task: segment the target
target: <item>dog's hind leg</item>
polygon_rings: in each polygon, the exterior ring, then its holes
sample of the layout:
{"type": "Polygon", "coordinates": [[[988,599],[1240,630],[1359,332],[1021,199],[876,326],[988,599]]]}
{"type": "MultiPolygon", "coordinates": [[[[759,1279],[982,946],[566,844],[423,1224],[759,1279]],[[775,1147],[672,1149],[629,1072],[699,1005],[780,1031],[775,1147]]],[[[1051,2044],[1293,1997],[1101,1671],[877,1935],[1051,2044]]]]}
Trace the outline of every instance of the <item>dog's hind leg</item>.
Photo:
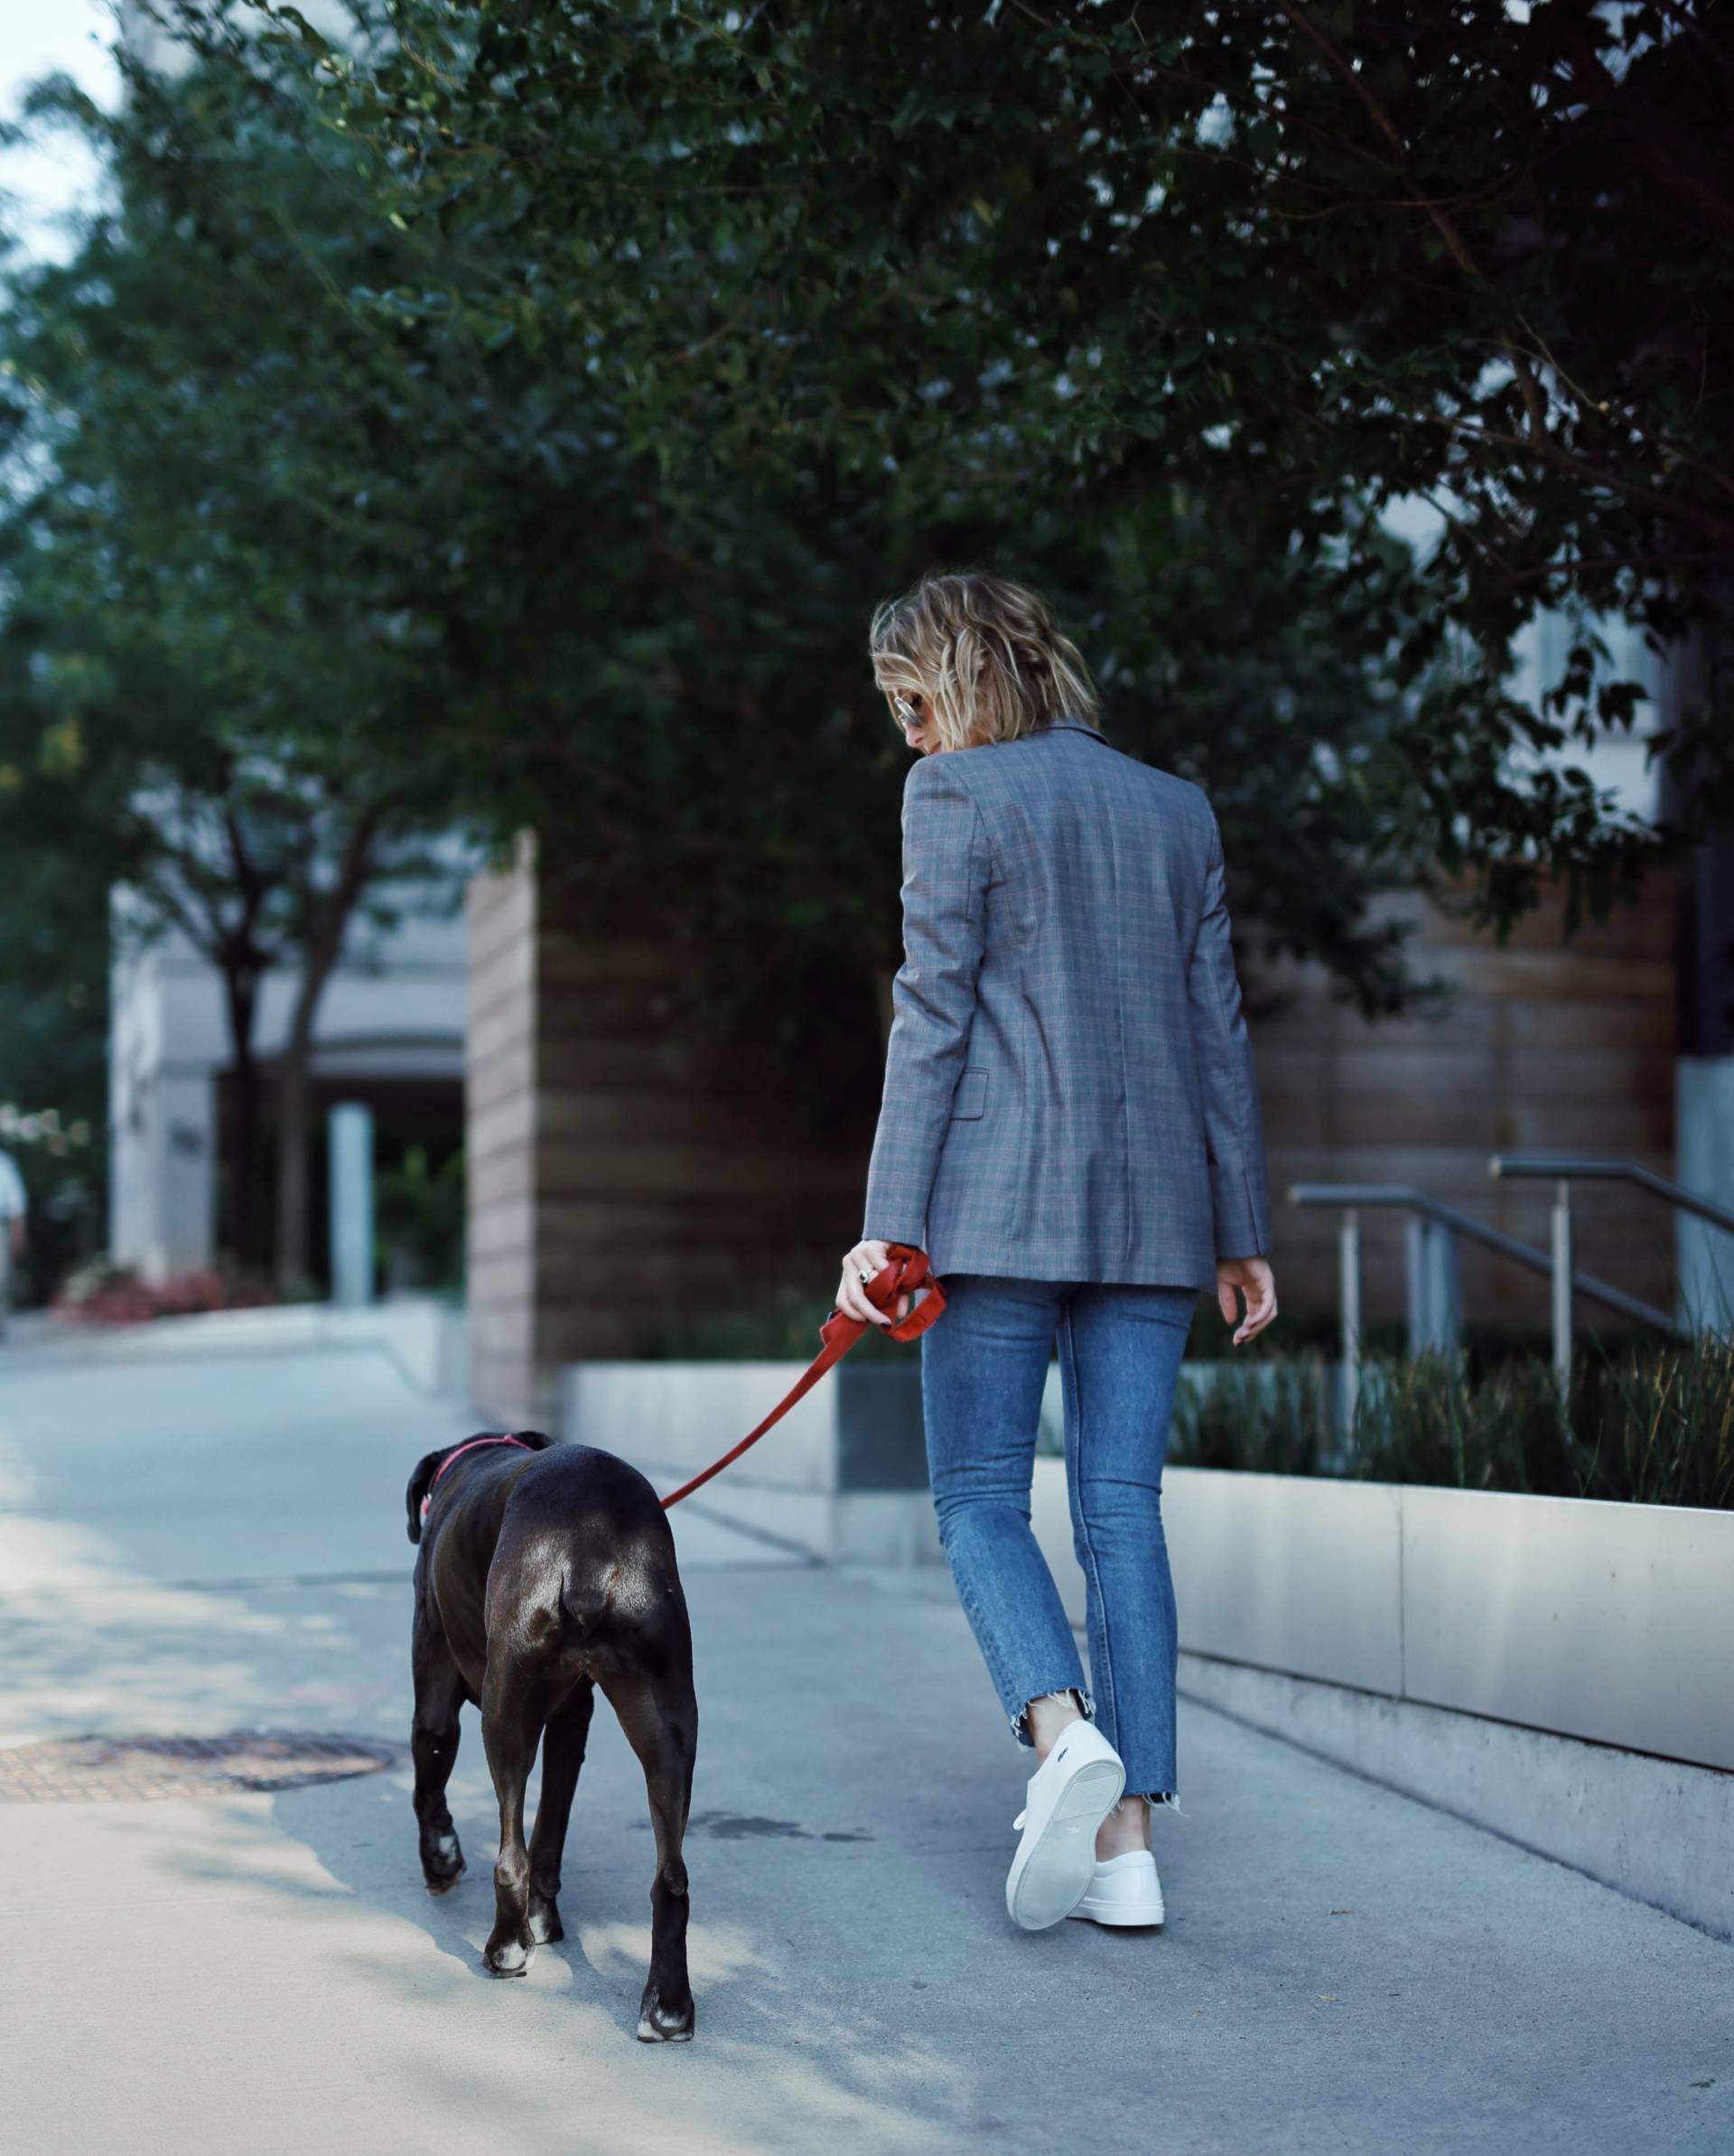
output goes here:
{"type": "Polygon", "coordinates": [[[424,1882],[430,1893],[444,1893],[454,1886],[465,1865],[445,1794],[460,1743],[460,1709],[466,1694],[462,1680],[432,1620],[418,1613],[413,1629],[413,1668],[415,1690],[412,1748],[415,1770],[414,1805],[424,1882]]]}
{"type": "Polygon", "coordinates": [[[486,1966],[497,1976],[524,1975],[533,1957],[536,1941],[528,1922],[530,1869],[524,1836],[524,1803],[527,1785],[543,1726],[544,1704],[540,1687],[527,1670],[508,1660],[502,1666],[490,1657],[483,1685],[481,1704],[483,1738],[499,1809],[500,1847],[495,1868],[496,1919],[482,1956],[486,1966]]]}
{"type": "Polygon", "coordinates": [[[684,1835],[689,1813],[696,1741],[697,1712],[689,1666],[606,1683],[603,1687],[644,1769],[656,1843],[657,1871],[651,1891],[653,1920],[650,1969],[642,1999],[637,2034],[644,2041],[686,2041],[694,2034],[695,2014],[687,1967],[688,1883],[683,1853],[684,1835]]]}
{"type": "Polygon", "coordinates": [[[583,1761],[594,1703],[594,1685],[586,1680],[578,1685],[566,1705],[548,1722],[544,1734],[542,1776],[536,1814],[528,1850],[530,1871],[529,1928],[537,1942],[557,1941],[564,1936],[556,1899],[561,1889],[562,1857],[576,1783],[583,1761]]]}

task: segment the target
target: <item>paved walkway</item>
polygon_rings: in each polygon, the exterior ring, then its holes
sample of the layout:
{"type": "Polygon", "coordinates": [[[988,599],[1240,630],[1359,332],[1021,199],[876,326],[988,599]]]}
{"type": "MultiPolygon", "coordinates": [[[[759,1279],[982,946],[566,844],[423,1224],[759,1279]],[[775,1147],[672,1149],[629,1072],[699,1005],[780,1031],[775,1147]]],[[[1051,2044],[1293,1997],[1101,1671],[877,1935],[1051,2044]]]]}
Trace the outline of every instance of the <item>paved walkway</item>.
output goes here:
{"type": "MultiPolygon", "coordinates": [[[[478,1971],[489,1912],[490,1798],[472,1717],[452,1792],[471,1873],[444,1900],[421,1892],[404,1772],[273,1795],[0,1806],[0,2114],[8,2147],[61,2156],[312,2156],[504,2147],[517,2156],[748,2156],[749,2151],[1725,2151],[1734,2144],[1734,1950],[1543,1861],[1196,1708],[1182,1723],[1182,1818],[1158,1822],[1170,1922],[1161,1936],[1013,1932],[1000,1899],[1021,1772],[944,1577],[853,1573],[798,1563],[685,1507],[676,1517],[696,1630],[703,1723],[693,1839],[695,2046],[651,2049],[631,2038],[647,1949],[650,1841],[637,1768],[604,1708],[578,1795],[564,1901],[571,1936],[510,1985],[478,1971]]],[[[0,1351],[0,1742],[91,1731],[205,1734],[252,1726],[403,1738],[408,1710],[403,1485],[419,1452],[474,1425],[466,1412],[417,1399],[385,1358],[362,1353],[181,1359],[0,1351]]]]}

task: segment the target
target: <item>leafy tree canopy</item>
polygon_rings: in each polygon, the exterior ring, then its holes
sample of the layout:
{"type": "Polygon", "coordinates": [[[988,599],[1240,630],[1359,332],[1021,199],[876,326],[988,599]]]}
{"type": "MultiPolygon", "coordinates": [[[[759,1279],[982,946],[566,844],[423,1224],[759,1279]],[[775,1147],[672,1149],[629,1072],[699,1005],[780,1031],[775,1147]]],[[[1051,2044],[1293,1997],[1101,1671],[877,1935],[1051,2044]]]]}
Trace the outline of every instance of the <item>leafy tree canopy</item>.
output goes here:
{"type": "MultiPolygon", "coordinates": [[[[241,723],[268,723],[282,763],[307,782],[449,806],[503,837],[527,822],[603,920],[638,919],[647,902],[692,942],[707,1009],[810,1050],[822,1031],[851,1069],[865,1067],[848,1022],[849,983],[895,962],[896,793],[904,761],[862,652],[870,603],[935,555],[993,560],[1044,585],[1097,662],[1118,736],[1208,784],[1221,808],[1247,921],[1333,966],[1348,994],[1384,1009],[1411,987],[1394,936],[1364,919],[1369,892],[1409,873],[1413,817],[1385,742],[1398,698],[1367,658],[1406,620],[1405,556],[1389,541],[1370,547],[1360,577],[1337,593],[1184,486],[1125,492],[1085,518],[1069,482],[1011,498],[950,487],[916,498],[810,433],[802,455],[758,457],[688,489],[675,457],[636,439],[614,385],[572,341],[500,330],[500,248],[377,207],[378,158],[309,113],[303,53],[244,36],[172,80],[135,65],[124,113],[86,116],[116,160],[119,205],[70,267],[26,281],[9,320],[17,421],[48,458],[13,524],[34,603],[13,621],[80,695],[100,679],[115,770],[123,782],[179,738],[232,776],[241,723]]],[[[684,441],[685,387],[671,383],[669,443],[684,441]]]]}
{"type": "Polygon", "coordinates": [[[897,743],[861,648],[871,602],[932,563],[997,566],[1046,589],[1097,669],[1115,738],[1208,786],[1223,817],[1241,921],[1325,962],[1369,1010],[1412,992],[1395,938],[1367,928],[1366,900],[1431,858],[1475,872],[1487,916],[1504,925],[1552,872],[1599,912],[1670,840],[1624,819],[1562,756],[1599,727],[1644,729],[1698,782],[1688,804],[1707,822],[1729,806],[1724,679],[1667,736],[1592,633],[1610,613],[1664,646],[1722,621],[1734,502],[1727,459],[1729,190],[1728,18],[1691,5],[1209,6],[938,5],[911,15],[822,0],[736,9],[635,0],[359,0],[342,41],[223,0],[163,0],[196,65],[166,78],[135,63],[117,116],[48,91],[105,144],[117,191],[72,264],[17,278],[3,325],[8,441],[0,813],[19,843],[53,835],[143,881],[202,806],[228,920],[256,871],[342,854],[337,831],[471,821],[501,840],[526,823],[602,923],[655,911],[691,941],[710,1006],[862,1063],[838,985],[894,962],[897,743]],[[1543,714],[1505,693],[1514,637],[1545,605],[1584,631],[1543,714]],[[1389,538],[1380,513],[1412,499],[1434,504],[1442,537],[1420,560],[1389,538]]]}
{"type": "MultiPolygon", "coordinates": [[[[70,261],[18,274],[0,323],[0,415],[6,451],[0,490],[0,835],[17,870],[2,939],[24,951],[31,912],[72,873],[105,926],[108,882],[132,887],[126,922],[142,935],[174,927],[220,971],[227,992],[244,1134],[230,1186],[245,1200],[258,1088],[250,1035],[261,977],[275,965],[300,975],[293,1041],[280,1061],[279,1110],[285,1122],[280,1271],[304,1274],[304,1175],[306,1050],[318,996],[356,918],[388,910],[392,885],[438,872],[427,842],[460,820],[451,762],[424,739],[418,756],[384,753],[438,716],[443,689],[439,557],[424,543],[441,486],[377,332],[356,325],[346,294],[397,236],[332,182],[271,108],[228,74],[165,83],[135,68],[124,112],[104,117],[62,84],[42,91],[36,106],[84,126],[107,154],[116,194],[70,261]]],[[[229,1241],[246,1249],[246,1221],[235,1218],[229,1241]]]]}
{"type": "MultiPolygon", "coordinates": [[[[658,513],[685,543],[716,531],[748,489],[826,510],[839,490],[877,490],[890,529],[914,550],[965,531],[1022,546],[1043,515],[1099,532],[1152,500],[1207,528],[1207,557],[1282,563],[1403,698],[1395,742],[1426,833],[1447,866],[1476,869],[1490,916],[1506,921],[1554,870],[1599,912],[1658,848],[1560,755],[1600,729],[1641,726],[1691,779],[1697,822],[1725,817],[1731,801],[1726,679],[1667,727],[1613,671],[1593,623],[1612,613],[1665,648],[1696,623],[1725,629],[1734,530],[1728,325],[1734,318],[1733,17],[1711,5],[1459,0],[1433,6],[1038,0],[889,11],[834,0],[776,0],[750,8],[623,0],[400,0],[359,11],[355,36],[333,44],[278,6],[325,84],[331,126],[365,147],[392,218],[458,250],[479,273],[467,285],[396,284],[383,297],[405,319],[453,321],[589,392],[599,427],[656,468],[658,513]],[[1543,605],[1565,610],[1584,633],[1540,714],[1503,693],[1514,635],[1543,605]],[[1433,504],[1443,536],[1403,581],[1386,568],[1378,515],[1399,498],[1433,504]]],[[[1139,722],[1151,709],[1098,609],[1083,626],[1139,722]]],[[[215,46],[243,35],[226,0],[198,0],[182,18],[215,46]]],[[[1177,671],[1204,657],[1176,609],[1163,622],[1177,671]]]]}

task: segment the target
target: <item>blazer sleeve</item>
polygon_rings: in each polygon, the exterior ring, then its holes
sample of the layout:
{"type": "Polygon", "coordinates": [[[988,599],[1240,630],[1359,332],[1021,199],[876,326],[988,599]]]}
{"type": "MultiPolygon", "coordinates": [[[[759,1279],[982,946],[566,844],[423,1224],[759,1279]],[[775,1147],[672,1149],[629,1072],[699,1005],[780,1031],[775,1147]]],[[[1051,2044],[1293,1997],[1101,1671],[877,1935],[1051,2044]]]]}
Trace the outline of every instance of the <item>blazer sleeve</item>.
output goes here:
{"type": "Polygon", "coordinates": [[[991,847],[974,799],[956,770],[957,754],[928,755],[912,766],[905,783],[902,812],[904,961],[892,984],[893,1012],[881,1109],[869,1171],[862,1237],[924,1246],[928,1200],[967,1047],[983,954],[991,847]]]}
{"type": "Polygon", "coordinates": [[[1217,1255],[1219,1259],[1269,1255],[1272,1242],[1267,1168],[1256,1077],[1232,947],[1221,836],[1214,811],[1208,810],[1209,832],[1203,910],[1188,967],[1188,994],[1203,1107],[1217,1255]]]}

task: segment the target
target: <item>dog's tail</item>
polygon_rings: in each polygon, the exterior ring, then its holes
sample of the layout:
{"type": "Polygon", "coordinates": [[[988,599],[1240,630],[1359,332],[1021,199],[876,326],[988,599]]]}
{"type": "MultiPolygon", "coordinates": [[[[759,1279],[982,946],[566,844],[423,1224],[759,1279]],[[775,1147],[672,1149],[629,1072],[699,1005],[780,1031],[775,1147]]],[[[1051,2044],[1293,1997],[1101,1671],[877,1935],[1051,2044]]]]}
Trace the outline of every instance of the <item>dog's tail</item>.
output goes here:
{"type": "Polygon", "coordinates": [[[611,1566],[602,1573],[585,1571],[575,1575],[569,1566],[563,1574],[559,1600],[564,1622],[583,1639],[587,1639],[597,1630],[611,1610],[612,1592],[618,1578],[619,1566],[611,1566]]]}

